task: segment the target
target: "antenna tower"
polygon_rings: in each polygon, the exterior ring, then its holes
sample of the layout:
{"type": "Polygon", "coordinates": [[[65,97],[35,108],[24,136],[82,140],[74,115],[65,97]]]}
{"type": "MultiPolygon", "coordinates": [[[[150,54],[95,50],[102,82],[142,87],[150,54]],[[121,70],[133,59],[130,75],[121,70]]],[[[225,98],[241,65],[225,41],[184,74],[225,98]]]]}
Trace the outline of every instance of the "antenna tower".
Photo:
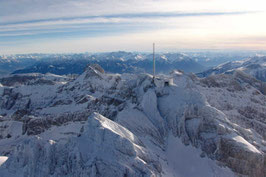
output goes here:
{"type": "Polygon", "coordinates": [[[155,79],[155,43],[153,43],[153,82],[155,79]]]}

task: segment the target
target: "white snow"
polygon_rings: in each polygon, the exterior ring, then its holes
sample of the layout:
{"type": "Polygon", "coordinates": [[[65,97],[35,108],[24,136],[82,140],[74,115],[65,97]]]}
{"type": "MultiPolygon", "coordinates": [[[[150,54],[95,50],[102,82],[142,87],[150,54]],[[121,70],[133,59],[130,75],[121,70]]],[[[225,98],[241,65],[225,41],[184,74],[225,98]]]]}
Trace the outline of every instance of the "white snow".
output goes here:
{"type": "Polygon", "coordinates": [[[183,75],[183,73],[179,71],[175,70],[171,73],[177,75],[183,75]]]}
{"type": "Polygon", "coordinates": [[[5,156],[4,156],[0,156],[0,166],[9,158],[5,156]]]}
{"type": "Polygon", "coordinates": [[[257,149],[257,148],[245,140],[243,137],[236,135],[237,136],[233,136],[232,139],[238,142],[239,143],[240,143],[246,148],[250,151],[261,154],[262,153],[258,150],[257,149]]]}
{"type": "Polygon", "coordinates": [[[4,90],[4,88],[2,84],[0,82],[0,95],[2,95],[4,90]]]}
{"type": "Polygon", "coordinates": [[[185,146],[178,137],[175,137],[171,134],[169,134],[167,142],[168,142],[166,151],[168,164],[170,168],[170,174],[166,174],[165,177],[171,177],[169,176],[176,177],[233,177],[235,176],[233,172],[229,169],[227,168],[223,168],[219,166],[213,161],[205,157],[205,158],[200,157],[201,151],[189,145],[190,146],[185,146]]]}

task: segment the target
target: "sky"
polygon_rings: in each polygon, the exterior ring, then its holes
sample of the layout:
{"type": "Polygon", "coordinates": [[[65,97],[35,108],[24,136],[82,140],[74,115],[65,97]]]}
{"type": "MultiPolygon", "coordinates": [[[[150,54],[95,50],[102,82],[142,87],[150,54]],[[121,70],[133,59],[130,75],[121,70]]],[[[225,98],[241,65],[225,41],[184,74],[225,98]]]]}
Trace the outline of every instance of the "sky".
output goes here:
{"type": "Polygon", "coordinates": [[[228,50],[266,50],[266,0],[0,0],[0,54],[33,53],[64,53],[87,52],[102,52],[123,50],[128,51],[138,51],[145,52],[152,50],[152,43],[155,42],[157,50],[167,52],[185,50],[205,49],[228,50]]]}

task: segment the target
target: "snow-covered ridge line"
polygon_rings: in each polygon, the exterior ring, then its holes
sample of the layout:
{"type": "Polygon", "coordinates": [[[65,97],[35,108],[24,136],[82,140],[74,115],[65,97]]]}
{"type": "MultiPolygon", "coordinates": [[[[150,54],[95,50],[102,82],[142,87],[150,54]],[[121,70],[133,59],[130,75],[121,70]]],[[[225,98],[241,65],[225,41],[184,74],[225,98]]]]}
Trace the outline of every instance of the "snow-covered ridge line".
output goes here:
{"type": "Polygon", "coordinates": [[[210,69],[201,73],[196,74],[201,77],[205,77],[210,75],[226,73],[224,74],[231,74],[235,72],[236,71],[240,71],[250,75],[259,80],[266,82],[266,57],[264,56],[258,56],[250,58],[244,60],[228,62],[217,66],[210,69]]]}

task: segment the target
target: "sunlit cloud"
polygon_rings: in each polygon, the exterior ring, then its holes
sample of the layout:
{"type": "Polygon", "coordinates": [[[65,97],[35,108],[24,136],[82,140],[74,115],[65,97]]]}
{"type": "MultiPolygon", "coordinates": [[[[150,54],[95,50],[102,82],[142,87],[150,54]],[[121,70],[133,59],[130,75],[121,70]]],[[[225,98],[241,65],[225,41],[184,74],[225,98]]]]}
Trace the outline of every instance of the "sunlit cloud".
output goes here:
{"type": "Polygon", "coordinates": [[[219,16],[238,15],[254,13],[255,12],[218,12],[186,13],[181,13],[170,12],[166,13],[155,13],[125,14],[121,14],[101,16],[90,16],[75,18],[52,19],[29,21],[14,23],[4,24],[0,25],[0,31],[0,36],[8,36],[8,32],[10,32],[10,36],[15,36],[14,32],[18,31],[17,35],[21,35],[25,34],[25,35],[41,33],[48,33],[44,30],[55,29],[66,29],[64,28],[73,29],[78,29],[86,27],[91,27],[92,25],[107,24],[117,25],[126,24],[132,27],[132,24],[138,24],[145,25],[149,24],[158,25],[163,25],[167,26],[177,21],[176,17],[177,18],[193,17],[212,16],[219,16]],[[31,33],[21,33],[21,31],[27,31],[31,31],[31,33]],[[1,32],[6,32],[3,34],[1,32]]]}
{"type": "Polygon", "coordinates": [[[104,0],[100,1],[92,0],[48,0],[44,1],[38,0],[13,0],[11,1],[0,1],[0,53],[35,52],[75,52],[98,51],[125,50],[149,50],[150,46],[153,41],[158,42],[161,50],[200,49],[216,49],[220,48],[225,49],[262,50],[266,50],[266,45],[264,41],[266,34],[266,24],[262,22],[266,17],[266,3],[262,0],[256,0],[252,1],[246,0],[226,0],[222,1],[218,0],[155,0],[140,1],[138,0],[104,0]]]}

